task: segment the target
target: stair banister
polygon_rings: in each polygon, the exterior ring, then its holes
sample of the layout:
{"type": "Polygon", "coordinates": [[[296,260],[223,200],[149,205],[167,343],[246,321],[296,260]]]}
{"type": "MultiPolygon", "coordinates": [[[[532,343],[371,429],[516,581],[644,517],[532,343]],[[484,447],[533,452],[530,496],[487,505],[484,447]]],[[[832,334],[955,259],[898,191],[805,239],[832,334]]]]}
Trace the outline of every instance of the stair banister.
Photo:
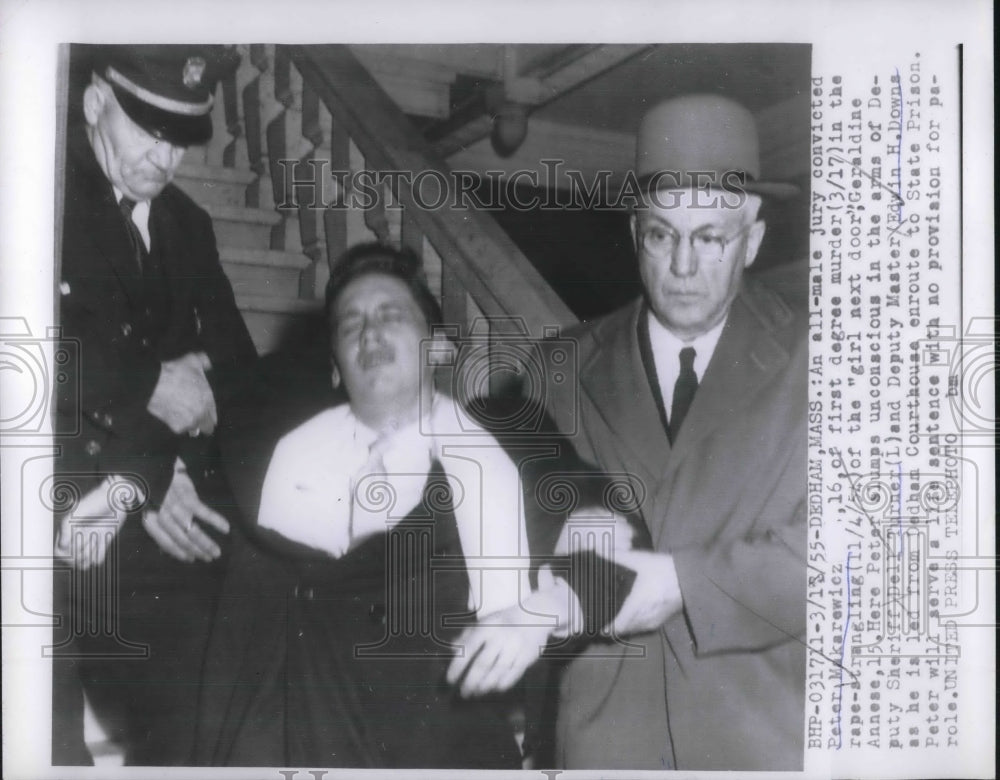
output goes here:
{"type": "MultiPolygon", "coordinates": [[[[404,241],[414,240],[413,228],[406,228],[410,219],[443,259],[443,293],[447,303],[449,277],[458,281],[486,316],[520,316],[532,335],[541,336],[549,326],[567,327],[578,320],[491,216],[469,208],[448,206],[435,210],[420,209],[405,185],[395,195],[406,210],[403,225],[404,241]]],[[[314,91],[333,116],[334,124],[341,124],[362,153],[369,168],[378,171],[435,171],[451,182],[448,164],[438,156],[346,45],[279,45],[301,74],[305,87],[314,91]]]]}

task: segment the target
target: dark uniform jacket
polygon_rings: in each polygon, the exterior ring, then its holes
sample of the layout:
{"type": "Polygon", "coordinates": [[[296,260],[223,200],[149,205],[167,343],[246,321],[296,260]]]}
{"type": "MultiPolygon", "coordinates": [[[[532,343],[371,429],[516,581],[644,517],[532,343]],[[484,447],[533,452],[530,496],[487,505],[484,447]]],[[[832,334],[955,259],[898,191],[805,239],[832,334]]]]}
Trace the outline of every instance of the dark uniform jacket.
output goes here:
{"type": "MultiPolygon", "coordinates": [[[[219,460],[217,441],[229,422],[231,397],[252,378],[257,356],[220,263],[210,217],[173,184],[152,200],[149,219],[152,251],[140,270],[123,215],[81,129],[68,141],[60,287],[61,338],[73,342],[76,358],[57,367],[67,375],[57,392],[55,498],[86,494],[108,475],[130,475],[143,485],[149,508],[159,508],[171,480],[178,455],[183,460],[202,501],[228,517],[235,536],[238,518],[219,460]],[[213,363],[208,375],[220,418],[215,436],[177,435],[147,411],[163,362],[203,350],[213,363]]],[[[81,681],[94,709],[112,738],[124,744],[128,764],[184,764],[190,760],[196,684],[227,557],[228,537],[214,535],[224,554],[211,563],[178,561],[163,551],[142,525],[142,511],[132,511],[117,534],[104,563],[94,572],[59,573],[54,582],[54,610],[71,615],[54,629],[53,700],[53,762],[83,764],[81,681]],[[114,592],[95,591],[90,582],[106,583],[114,592]],[[118,657],[143,652],[146,658],[118,657]]]]}
{"type": "Polygon", "coordinates": [[[109,473],[136,473],[148,488],[150,506],[158,506],[169,484],[176,455],[183,455],[197,484],[209,467],[204,457],[212,442],[176,434],[146,410],[159,376],[161,363],[194,351],[205,351],[213,364],[209,374],[222,426],[229,396],[238,388],[257,356],[219,260],[210,217],[173,184],[152,201],[149,222],[153,250],[144,275],[138,268],[123,217],[117,205],[112,187],[101,171],[82,130],[68,144],[60,296],[61,337],[76,342],[77,361],[64,367],[71,375],[58,402],[57,428],[61,449],[56,469],[72,477],[82,495],[109,473]]]}

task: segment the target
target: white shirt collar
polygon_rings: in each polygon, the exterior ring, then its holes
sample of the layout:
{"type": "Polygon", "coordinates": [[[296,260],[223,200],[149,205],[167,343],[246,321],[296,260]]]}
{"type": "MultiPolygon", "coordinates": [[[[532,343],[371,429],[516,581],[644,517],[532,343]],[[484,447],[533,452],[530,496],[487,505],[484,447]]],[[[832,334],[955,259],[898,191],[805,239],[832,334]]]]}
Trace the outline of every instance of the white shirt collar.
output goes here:
{"type": "Polygon", "coordinates": [[[647,312],[650,344],[662,397],[668,414],[672,401],[674,389],[680,370],[679,354],[682,348],[692,346],[695,350],[694,370],[700,383],[711,360],[728,317],[728,315],[709,331],[696,337],[690,341],[685,341],[662,325],[649,308],[647,312]]]}
{"type": "MultiPolygon", "coordinates": [[[[151,240],[149,229],[150,201],[146,200],[137,202],[131,213],[132,220],[138,229],[146,247],[149,252],[151,245],[151,240]]],[[[113,189],[117,204],[120,203],[124,195],[117,187],[113,185],[113,189]]]]}

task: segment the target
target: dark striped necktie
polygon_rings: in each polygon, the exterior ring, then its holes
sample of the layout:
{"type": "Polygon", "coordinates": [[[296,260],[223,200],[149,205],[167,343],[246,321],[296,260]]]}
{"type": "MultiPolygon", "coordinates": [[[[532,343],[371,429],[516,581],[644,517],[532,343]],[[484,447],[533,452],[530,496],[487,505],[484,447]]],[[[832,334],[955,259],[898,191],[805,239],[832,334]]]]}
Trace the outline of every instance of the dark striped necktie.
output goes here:
{"type": "Polygon", "coordinates": [[[119,203],[119,207],[124,217],[131,243],[136,264],[141,275],[144,272],[148,255],[145,243],[139,230],[132,218],[132,212],[136,205],[136,202],[126,197],[122,197],[119,203]]]}
{"type": "Polygon", "coordinates": [[[676,442],[681,426],[688,411],[698,386],[698,379],[694,369],[694,361],[696,353],[694,347],[683,347],[679,353],[680,365],[680,372],[676,381],[674,389],[669,425],[671,442],[676,442]]]}

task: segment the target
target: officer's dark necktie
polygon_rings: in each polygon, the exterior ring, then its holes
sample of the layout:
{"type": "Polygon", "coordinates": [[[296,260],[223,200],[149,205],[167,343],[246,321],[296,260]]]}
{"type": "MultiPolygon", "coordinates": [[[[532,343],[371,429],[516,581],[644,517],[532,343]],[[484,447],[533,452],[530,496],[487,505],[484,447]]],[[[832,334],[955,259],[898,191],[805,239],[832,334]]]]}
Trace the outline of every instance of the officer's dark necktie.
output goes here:
{"type": "Polygon", "coordinates": [[[676,442],[681,426],[690,406],[698,386],[698,379],[694,369],[695,349],[691,347],[683,347],[679,353],[680,365],[680,372],[676,381],[674,389],[669,425],[671,442],[676,442]]]}
{"type": "Polygon", "coordinates": [[[140,274],[144,272],[148,258],[148,254],[145,243],[139,230],[132,218],[132,212],[137,202],[123,196],[119,203],[119,207],[123,215],[129,235],[133,250],[135,261],[140,274]]]}

